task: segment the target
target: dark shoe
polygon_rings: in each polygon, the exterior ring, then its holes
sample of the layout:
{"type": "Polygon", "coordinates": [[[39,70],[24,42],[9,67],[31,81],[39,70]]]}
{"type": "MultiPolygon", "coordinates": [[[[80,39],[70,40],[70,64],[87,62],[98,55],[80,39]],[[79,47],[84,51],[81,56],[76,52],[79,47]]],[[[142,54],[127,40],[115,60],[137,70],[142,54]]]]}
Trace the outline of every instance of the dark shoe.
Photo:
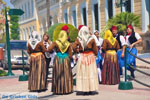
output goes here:
{"type": "Polygon", "coordinates": [[[84,95],[89,95],[89,93],[88,92],[84,92],[83,96],[84,95]]]}
{"type": "Polygon", "coordinates": [[[90,95],[94,94],[90,91],[89,94],[90,95]]]}
{"type": "Polygon", "coordinates": [[[134,78],[135,78],[134,71],[131,71],[131,77],[134,78]]]}

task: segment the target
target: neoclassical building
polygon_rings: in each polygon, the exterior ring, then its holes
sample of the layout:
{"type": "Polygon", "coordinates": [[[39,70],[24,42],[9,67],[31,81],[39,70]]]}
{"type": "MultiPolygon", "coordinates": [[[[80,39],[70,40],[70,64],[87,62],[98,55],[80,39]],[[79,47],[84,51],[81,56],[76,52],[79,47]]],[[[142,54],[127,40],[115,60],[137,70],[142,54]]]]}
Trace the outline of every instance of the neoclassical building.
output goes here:
{"type": "MultiPolygon", "coordinates": [[[[47,31],[48,31],[49,26],[48,28],[49,22],[51,26],[52,25],[56,23],[68,23],[73,25],[77,27],[81,24],[87,25],[87,26],[91,28],[91,31],[99,30],[100,31],[103,29],[109,19],[117,14],[121,12],[120,0],[11,0],[11,1],[15,8],[19,8],[24,10],[25,14],[21,16],[19,23],[20,23],[20,33],[21,39],[25,40],[28,39],[29,35],[30,33],[31,35],[31,31],[36,30],[41,34],[42,34],[47,31]]],[[[147,27],[150,23],[150,0],[121,0],[123,1],[122,8],[122,12],[128,11],[140,16],[140,20],[141,24],[140,28],[135,28],[135,31],[141,34],[143,34],[148,31],[148,27],[147,27]]],[[[145,41],[145,43],[149,43],[150,45],[150,39],[149,41],[145,41]]]]}
{"type": "MultiPolygon", "coordinates": [[[[51,23],[51,24],[60,23],[68,23],[73,25],[76,27],[77,27],[81,24],[87,25],[87,26],[91,28],[92,31],[97,30],[101,31],[104,27],[109,19],[110,18],[121,12],[121,7],[116,5],[119,5],[120,0],[50,0],[49,15],[51,23]]],[[[129,12],[135,13],[137,15],[141,16],[141,27],[136,29],[137,32],[142,33],[146,32],[148,29],[147,25],[149,25],[150,24],[149,15],[150,1],[148,0],[121,0],[123,1],[122,8],[122,12],[128,11],[129,12]]],[[[46,0],[36,0],[36,8],[38,12],[38,15],[40,27],[40,31],[43,32],[47,31],[48,27],[47,26],[47,11],[46,0]]]]}
{"type": "Polygon", "coordinates": [[[15,6],[13,7],[17,9],[21,9],[25,12],[24,13],[21,17],[20,15],[19,23],[20,27],[19,25],[20,29],[19,27],[20,33],[20,40],[28,40],[30,35],[31,35],[31,32],[35,30],[37,30],[36,13],[35,4],[35,0],[11,0],[11,3],[15,6]]]}

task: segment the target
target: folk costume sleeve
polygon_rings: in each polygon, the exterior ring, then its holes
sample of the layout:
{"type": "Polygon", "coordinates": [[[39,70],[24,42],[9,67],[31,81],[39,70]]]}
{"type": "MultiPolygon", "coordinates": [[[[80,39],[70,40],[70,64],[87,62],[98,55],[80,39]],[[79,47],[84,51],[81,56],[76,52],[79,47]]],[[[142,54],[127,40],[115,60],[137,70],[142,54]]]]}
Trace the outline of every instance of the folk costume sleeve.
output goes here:
{"type": "Polygon", "coordinates": [[[94,53],[97,57],[97,48],[95,40],[93,40],[92,47],[94,53]]]}
{"type": "Polygon", "coordinates": [[[117,43],[116,47],[116,51],[120,49],[120,47],[118,41],[116,41],[117,43]]]}
{"type": "Polygon", "coordinates": [[[102,50],[105,52],[107,48],[107,42],[106,41],[108,40],[104,40],[102,47],[102,50]]]}
{"type": "Polygon", "coordinates": [[[48,52],[52,53],[54,48],[56,47],[56,42],[54,42],[49,46],[48,51],[48,52]]]}
{"type": "Polygon", "coordinates": [[[78,39],[76,39],[72,46],[73,50],[73,51],[77,53],[77,48],[79,48],[79,51],[82,51],[82,48],[80,43],[78,39]]]}
{"type": "Polygon", "coordinates": [[[69,57],[71,61],[72,59],[72,50],[71,46],[69,46],[68,51],[69,57]]]}
{"type": "Polygon", "coordinates": [[[30,55],[33,51],[33,50],[28,42],[27,49],[27,53],[30,55]]]}

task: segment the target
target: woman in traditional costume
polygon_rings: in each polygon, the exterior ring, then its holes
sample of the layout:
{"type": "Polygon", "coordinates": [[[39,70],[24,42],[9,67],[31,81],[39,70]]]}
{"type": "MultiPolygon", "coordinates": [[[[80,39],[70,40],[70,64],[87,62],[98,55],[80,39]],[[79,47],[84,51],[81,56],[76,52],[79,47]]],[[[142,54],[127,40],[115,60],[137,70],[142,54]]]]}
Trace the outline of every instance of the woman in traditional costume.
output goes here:
{"type": "Polygon", "coordinates": [[[67,33],[65,31],[61,31],[56,42],[53,42],[51,46],[48,49],[49,52],[52,52],[54,48],[55,49],[57,54],[56,53],[56,57],[54,61],[53,71],[52,82],[52,92],[55,94],[65,94],[72,93],[73,91],[73,79],[71,67],[71,63],[70,62],[72,58],[72,50],[70,44],[67,39],[67,33]]]}
{"type": "Polygon", "coordinates": [[[30,64],[29,77],[28,85],[28,89],[31,91],[40,91],[45,90],[47,89],[46,72],[46,65],[44,53],[45,52],[47,51],[44,46],[44,44],[43,46],[40,42],[40,37],[36,31],[33,31],[31,36],[28,42],[27,47],[27,51],[30,56],[30,61],[29,59],[30,64]]]}
{"type": "MultiPolygon", "coordinates": [[[[127,36],[126,34],[125,38],[127,45],[127,50],[131,52],[132,54],[137,55],[137,52],[136,45],[142,42],[142,38],[141,37],[138,33],[134,32],[134,30],[132,26],[130,25],[128,25],[127,28],[127,36]]],[[[127,64],[132,65],[135,69],[136,67],[136,58],[127,52],[127,64]]],[[[127,69],[130,70],[132,78],[135,78],[134,71],[135,70],[127,65],[127,69]]]]}
{"type": "Polygon", "coordinates": [[[97,49],[97,56],[96,61],[98,73],[99,83],[101,83],[102,79],[101,73],[102,67],[102,63],[103,59],[101,55],[102,51],[102,48],[101,48],[103,41],[103,39],[99,37],[99,32],[96,30],[94,33],[93,37],[94,37],[96,43],[97,49]]]}
{"type": "Polygon", "coordinates": [[[114,85],[119,83],[120,79],[119,67],[117,53],[116,55],[116,51],[120,48],[119,45],[118,41],[114,38],[110,30],[107,30],[105,33],[104,40],[102,48],[105,53],[104,58],[104,63],[102,73],[102,84],[110,85],[114,85]]]}
{"type": "Polygon", "coordinates": [[[76,47],[80,47],[78,48],[80,52],[80,58],[78,59],[77,66],[77,72],[76,81],[77,79],[76,86],[76,90],[79,92],[84,92],[86,94],[92,93],[92,91],[97,91],[98,89],[98,73],[96,64],[97,48],[95,41],[91,35],[90,34],[89,28],[86,26],[82,26],[79,31],[78,36],[76,40],[73,45],[73,48],[76,53],[76,47]]]}

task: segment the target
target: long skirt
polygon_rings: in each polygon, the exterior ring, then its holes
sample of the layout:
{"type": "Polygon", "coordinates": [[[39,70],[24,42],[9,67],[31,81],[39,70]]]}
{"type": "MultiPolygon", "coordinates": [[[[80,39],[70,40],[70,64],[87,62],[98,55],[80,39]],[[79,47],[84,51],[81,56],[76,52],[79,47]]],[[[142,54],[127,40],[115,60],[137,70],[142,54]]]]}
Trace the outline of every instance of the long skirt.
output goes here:
{"type": "Polygon", "coordinates": [[[93,52],[89,51],[91,52],[84,52],[80,54],[80,58],[78,59],[77,66],[77,77],[76,90],[79,91],[85,92],[96,91],[98,90],[98,73],[96,64],[96,60],[93,52]]]}
{"type": "Polygon", "coordinates": [[[72,71],[71,67],[70,60],[67,53],[61,54],[63,53],[58,52],[54,61],[53,71],[52,82],[52,92],[55,94],[65,94],[72,93],[73,91],[73,80],[72,71]]]}
{"type": "MultiPolygon", "coordinates": [[[[128,65],[129,63],[129,65],[133,65],[135,69],[136,67],[136,58],[129,53],[127,52],[127,57],[126,56],[127,60],[127,63],[126,61],[127,65],[127,68],[129,71],[130,67],[128,65]]],[[[119,63],[120,68],[124,67],[125,61],[125,59],[123,58],[121,58],[122,50],[120,50],[117,52],[119,63]]],[[[129,49],[131,48],[127,48],[127,51],[129,51],[133,54],[136,55],[137,55],[137,49],[135,48],[129,49]]]]}
{"type": "Polygon", "coordinates": [[[47,85],[46,74],[46,65],[45,56],[40,52],[38,53],[32,53],[30,59],[30,67],[29,74],[28,89],[31,91],[38,91],[47,89],[47,85]]]}
{"type": "Polygon", "coordinates": [[[119,69],[118,58],[116,52],[117,51],[110,50],[108,52],[107,50],[104,56],[104,63],[102,73],[102,84],[110,85],[114,85],[119,83],[120,81],[120,76],[119,69]]]}

